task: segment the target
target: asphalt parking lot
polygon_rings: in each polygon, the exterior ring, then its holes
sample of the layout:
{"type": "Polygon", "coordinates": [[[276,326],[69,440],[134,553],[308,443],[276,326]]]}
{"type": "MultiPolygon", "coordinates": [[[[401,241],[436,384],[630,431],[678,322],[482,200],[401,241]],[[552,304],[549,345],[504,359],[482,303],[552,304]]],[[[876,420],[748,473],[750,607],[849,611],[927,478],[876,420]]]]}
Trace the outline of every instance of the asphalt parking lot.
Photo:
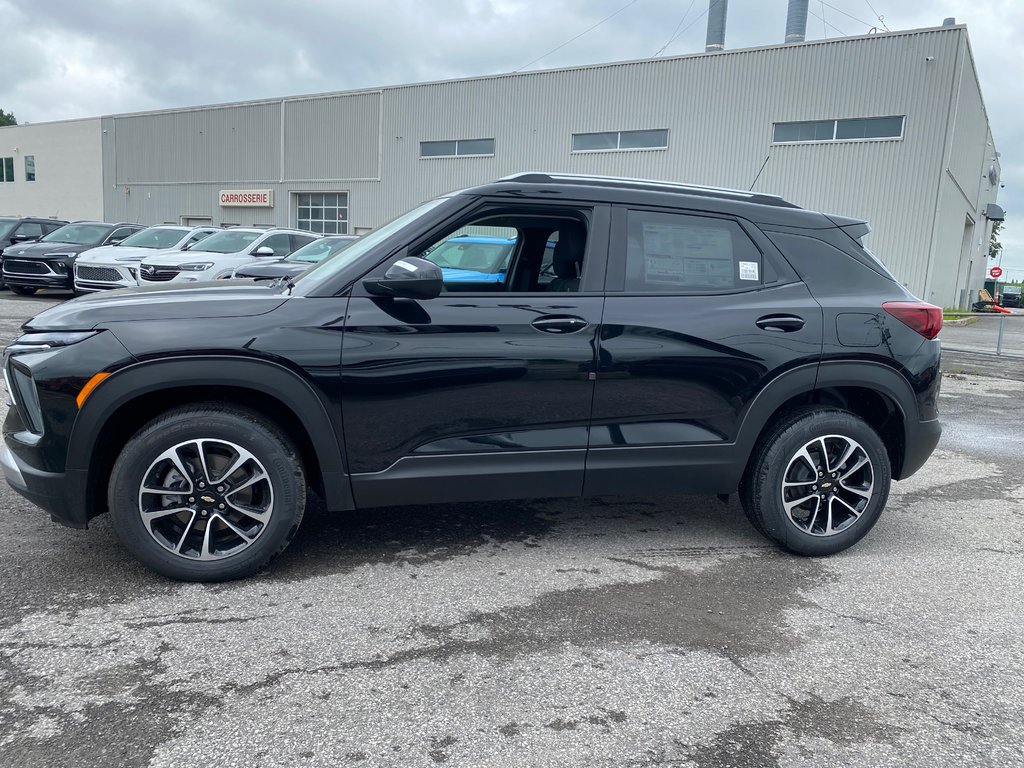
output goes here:
{"type": "MultiPolygon", "coordinates": [[[[86,532],[61,528],[5,487],[0,489],[0,766],[508,766],[1019,766],[1024,764],[1024,430],[1018,425],[1024,382],[954,374],[945,378],[940,402],[946,430],[938,451],[918,476],[896,485],[888,508],[872,533],[854,549],[827,559],[792,558],[770,547],[747,523],[736,503],[693,497],[539,501],[390,509],[350,515],[310,514],[289,550],[269,572],[247,581],[216,586],[179,584],[151,575],[123,554],[105,517],[86,532]]],[[[6,343],[22,320],[50,302],[0,294],[0,335],[6,343]]]]}

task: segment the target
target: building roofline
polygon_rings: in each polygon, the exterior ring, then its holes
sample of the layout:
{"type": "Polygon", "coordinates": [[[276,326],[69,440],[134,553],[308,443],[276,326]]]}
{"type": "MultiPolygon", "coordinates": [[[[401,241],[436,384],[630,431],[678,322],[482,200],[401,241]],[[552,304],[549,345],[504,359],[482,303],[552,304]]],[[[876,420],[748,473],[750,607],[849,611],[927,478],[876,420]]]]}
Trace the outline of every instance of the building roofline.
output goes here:
{"type": "MultiPolygon", "coordinates": [[[[364,95],[415,88],[480,81],[539,76],[567,72],[595,70],[655,63],[663,63],[710,57],[722,57],[788,49],[796,50],[817,46],[842,44],[869,39],[888,39],[928,34],[966,31],[966,24],[957,24],[843,37],[806,41],[799,43],[783,43],[710,52],[696,52],[678,55],[596,63],[545,69],[505,72],[446,79],[286,96],[281,96],[219,103],[195,105],[100,115],[101,119],[112,119],[261,105],[268,105],[285,102],[364,95]]],[[[82,120],[95,118],[77,118],[82,120]]]]}

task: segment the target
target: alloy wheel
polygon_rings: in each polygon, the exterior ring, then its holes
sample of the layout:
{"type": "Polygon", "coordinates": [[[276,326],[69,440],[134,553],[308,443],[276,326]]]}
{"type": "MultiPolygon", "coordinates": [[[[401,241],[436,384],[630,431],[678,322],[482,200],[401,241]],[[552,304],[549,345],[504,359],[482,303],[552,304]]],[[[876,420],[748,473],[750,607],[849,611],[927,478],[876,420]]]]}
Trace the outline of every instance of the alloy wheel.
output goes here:
{"type": "Polygon", "coordinates": [[[790,522],[803,532],[815,536],[831,536],[846,530],[856,522],[866,510],[871,499],[874,486],[874,474],[871,460],[863,447],[851,438],[840,435],[825,435],[808,442],[792,456],[784,473],[781,493],[784,512],[790,522]]]}
{"type": "Polygon", "coordinates": [[[200,561],[216,560],[235,555],[251,546],[267,528],[274,508],[273,488],[265,467],[251,452],[232,442],[215,439],[193,439],[168,448],[153,461],[143,477],[138,496],[139,513],[145,528],[157,543],[177,556],[200,561]]]}

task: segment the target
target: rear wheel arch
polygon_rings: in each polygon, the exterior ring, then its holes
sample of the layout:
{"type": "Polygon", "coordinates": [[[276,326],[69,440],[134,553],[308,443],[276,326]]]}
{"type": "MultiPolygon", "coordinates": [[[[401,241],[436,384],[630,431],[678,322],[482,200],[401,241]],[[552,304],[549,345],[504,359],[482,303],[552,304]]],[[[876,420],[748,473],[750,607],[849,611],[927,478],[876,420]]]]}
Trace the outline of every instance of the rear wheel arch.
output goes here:
{"type": "Polygon", "coordinates": [[[908,418],[917,418],[917,404],[909,384],[897,371],[881,364],[860,362],[824,363],[808,378],[808,369],[814,370],[815,366],[806,366],[783,374],[762,391],[749,408],[736,442],[742,447],[744,465],[749,464],[756,448],[777,422],[799,409],[816,406],[840,408],[860,417],[879,434],[889,455],[893,479],[900,479],[907,441],[908,418]]]}
{"type": "Polygon", "coordinates": [[[350,509],[354,506],[343,457],[343,443],[323,403],[306,381],[282,365],[258,360],[213,357],[200,359],[161,360],[137,364],[111,375],[88,397],[77,417],[69,444],[67,468],[87,472],[86,505],[90,519],[106,509],[106,480],[123,445],[143,426],[166,411],[191,403],[218,401],[239,405],[267,419],[288,435],[299,449],[313,488],[323,495],[329,509],[350,509]]]}

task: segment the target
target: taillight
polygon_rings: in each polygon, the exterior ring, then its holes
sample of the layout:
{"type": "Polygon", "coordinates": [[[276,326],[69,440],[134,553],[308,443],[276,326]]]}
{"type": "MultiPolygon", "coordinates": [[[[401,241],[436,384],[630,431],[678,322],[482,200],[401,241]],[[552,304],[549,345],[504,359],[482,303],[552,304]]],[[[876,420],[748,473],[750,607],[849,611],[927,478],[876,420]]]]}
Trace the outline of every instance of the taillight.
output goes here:
{"type": "Polygon", "coordinates": [[[885,311],[922,336],[927,339],[934,339],[940,332],[942,325],[942,311],[940,307],[919,301],[885,301],[882,306],[885,311]]]}

